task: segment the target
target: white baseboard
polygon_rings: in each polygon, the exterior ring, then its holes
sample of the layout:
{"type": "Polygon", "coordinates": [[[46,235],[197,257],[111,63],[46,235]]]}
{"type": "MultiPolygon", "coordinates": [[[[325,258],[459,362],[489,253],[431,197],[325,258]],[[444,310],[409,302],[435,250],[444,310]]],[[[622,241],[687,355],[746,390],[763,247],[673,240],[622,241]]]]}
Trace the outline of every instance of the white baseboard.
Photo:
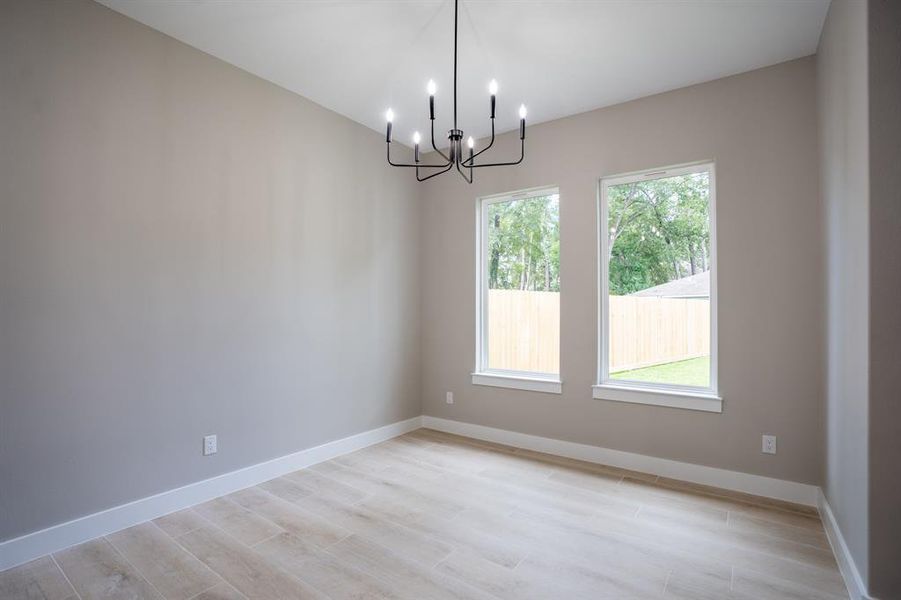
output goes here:
{"type": "MultiPolygon", "coordinates": [[[[422,415],[331,442],[105,510],[0,543],[0,571],[79,543],[123,529],[158,517],[366,447],[423,427],[532,450],[633,470],[657,474],[666,477],[808,505],[820,507],[828,533],[849,588],[863,590],[860,577],[852,562],[828,506],[815,486],[565,441],[422,415]],[[847,576],[843,559],[850,565],[847,576]]],[[[867,600],[866,594],[854,598],[867,600]]]]}
{"type": "Polygon", "coordinates": [[[849,593],[850,600],[875,600],[868,595],[866,587],[843,536],[829,504],[824,494],[821,490],[818,496],[818,507],[826,533],[839,567],[842,576],[849,593]]]}
{"type": "Polygon", "coordinates": [[[423,427],[497,443],[651,474],[781,500],[813,507],[817,505],[819,490],[817,486],[677,461],[532,435],[430,416],[422,416],[423,427]]]}
{"type": "Polygon", "coordinates": [[[82,542],[117,531],[274,478],[398,436],[421,427],[421,417],[414,417],[251,466],[105,510],[0,543],[0,571],[82,542]]]}

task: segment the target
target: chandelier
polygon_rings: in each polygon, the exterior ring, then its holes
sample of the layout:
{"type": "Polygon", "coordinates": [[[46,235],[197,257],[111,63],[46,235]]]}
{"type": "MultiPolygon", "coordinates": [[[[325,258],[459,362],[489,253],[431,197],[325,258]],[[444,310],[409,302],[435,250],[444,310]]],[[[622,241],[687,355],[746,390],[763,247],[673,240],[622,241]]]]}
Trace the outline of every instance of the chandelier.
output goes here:
{"type": "Polygon", "coordinates": [[[413,134],[414,149],[413,153],[414,163],[399,163],[391,161],[392,126],[395,113],[389,108],[386,113],[387,127],[386,139],[388,164],[397,167],[414,168],[417,180],[421,182],[447,172],[455,167],[462,177],[470,184],[473,180],[473,169],[479,168],[516,165],[522,162],[524,155],[525,124],[526,108],[522,104],[519,109],[520,124],[519,133],[521,148],[519,159],[512,162],[476,163],[476,158],[491,148],[495,140],[495,122],[497,83],[494,79],[489,83],[491,136],[489,144],[478,152],[474,151],[475,141],[471,135],[467,140],[468,157],[464,159],[462,146],[464,133],[457,125],[457,40],[459,0],[454,0],[454,31],[453,124],[453,128],[448,133],[449,146],[447,154],[438,149],[435,140],[435,103],[436,83],[431,79],[426,86],[429,96],[429,113],[431,132],[431,147],[441,160],[437,163],[420,163],[420,145],[421,137],[418,131],[413,134]],[[420,175],[420,169],[437,170],[426,175],[420,175]]]}

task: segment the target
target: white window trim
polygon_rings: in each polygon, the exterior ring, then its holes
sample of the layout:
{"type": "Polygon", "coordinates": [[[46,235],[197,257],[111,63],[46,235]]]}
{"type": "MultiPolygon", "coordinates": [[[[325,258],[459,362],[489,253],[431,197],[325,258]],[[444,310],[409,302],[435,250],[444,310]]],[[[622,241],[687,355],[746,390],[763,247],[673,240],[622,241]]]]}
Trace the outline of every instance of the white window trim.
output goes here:
{"type": "Polygon", "coordinates": [[[722,413],[722,398],[714,394],[705,394],[700,392],[666,391],[659,387],[647,387],[643,388],[636,385],[625,385],[621,386],[609,384],[592,386],[592,396],[596,399],[616,401],[620,402],[661,406],[675,408],[679,408],[718,413],[722,413]]]}
{"type": "Polygon", "coordinates": [[[722,413],[722,401],[718,386],[717,249],[716,226],[716,194],[715,165],[712,160],[641,171],[600,178],[598,190],[598,229],[599,233],[598,256],[599,297],[598,308],[598,365],[597,384],[593,386],[592,396],[596,399],[661,406],[722,413]],[[711,316],[710,335],[711,367],[709,388],[663,384],[623,380],[613,380],[609,378],[609,339],[606,333],[609,329],[608,310],[609,285],[607,257],[607,246],[609,242],[607,188],[612,185],[669,177],[708,171],[710,191],[709,199],[710,255],[710,296],[711,316]]]}
{"type": "Polygon", "coordinates": [[[473,384],[488,386],[558,394],[562,394],[562,383],[558,374],[514,371],[488,368],[488,350],[487,327],[484,321],[488,305],[488,273],[484,266],[484,259],[488,252],[488,226],[486,205],[523,198],[555,194],[559,194],[558,186],[543,186],[518,191],[476,198],[476,301],[475,338],[476,342],[474,371],[471,375],[473,384]]]}
{"type": "Polygon", "coordinates": [[[562,394],[562,383],[559,379],[540,377],[533,373],[506,372],[497,370],[472,373],[472,384],[479,385],[558,394],[562,394]]]}

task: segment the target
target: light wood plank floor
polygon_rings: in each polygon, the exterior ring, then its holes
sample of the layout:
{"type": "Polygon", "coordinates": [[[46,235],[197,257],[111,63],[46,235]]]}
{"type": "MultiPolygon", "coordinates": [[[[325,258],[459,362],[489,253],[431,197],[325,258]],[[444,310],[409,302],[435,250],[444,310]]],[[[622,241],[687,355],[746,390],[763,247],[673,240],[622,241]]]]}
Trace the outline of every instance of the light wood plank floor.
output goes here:
{"type": "Polygon", "coordinates": [[[165,598],[171,600],[258,599],[476,599],[480,600],[681,598],[695,600],[848,599],[819,518],[809,509],[700,487],[643,474],[513,449],[423,429],[395,439],[81,545],[0,573],[0,598],[13,599],[165,598]]]}

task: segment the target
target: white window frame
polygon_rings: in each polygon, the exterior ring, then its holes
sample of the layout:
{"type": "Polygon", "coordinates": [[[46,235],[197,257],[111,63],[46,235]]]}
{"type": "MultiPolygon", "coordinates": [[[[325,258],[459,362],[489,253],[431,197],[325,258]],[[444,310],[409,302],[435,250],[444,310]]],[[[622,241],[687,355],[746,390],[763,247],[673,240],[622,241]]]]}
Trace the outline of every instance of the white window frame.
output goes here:
{"type": "Polygon", "coordinates": [[[719,393],[718,381],[717,306],[717,262],[715,165],[713,161],[693,163],[603,177],[599,180],[598,197],[598,228],[599,234],[598,257],[599,275],[598,330],[598,365],[597,384],[593,386],[593,398],[598,399],[687,409],[718,413],[722,412],[722,399],[719,393]],[[609,378],[609,302],[609,282],[607,257],[609,240],[608,221],[608,190],[610,186],[703,172],[707,172],[709,176],[710,278],[710,309],[711,313],[710,336],[711,371],[709,388],[613,379],[609,378]]]}
{"type": "Polygon", "coordinates": [[[558,394],[562,394],[562,382],[559,374],[496,369],[489,369],[488,364],[488,329],[487,325],[488,291],[489,287],[486,261],[488,254],[488,207],[492,204],[527,198],[559,194],[558,186],[544,186],[530,189],[476,198],[476,328],[475,369],[471,375],[473,384],[479,385],[558,394]]]}

